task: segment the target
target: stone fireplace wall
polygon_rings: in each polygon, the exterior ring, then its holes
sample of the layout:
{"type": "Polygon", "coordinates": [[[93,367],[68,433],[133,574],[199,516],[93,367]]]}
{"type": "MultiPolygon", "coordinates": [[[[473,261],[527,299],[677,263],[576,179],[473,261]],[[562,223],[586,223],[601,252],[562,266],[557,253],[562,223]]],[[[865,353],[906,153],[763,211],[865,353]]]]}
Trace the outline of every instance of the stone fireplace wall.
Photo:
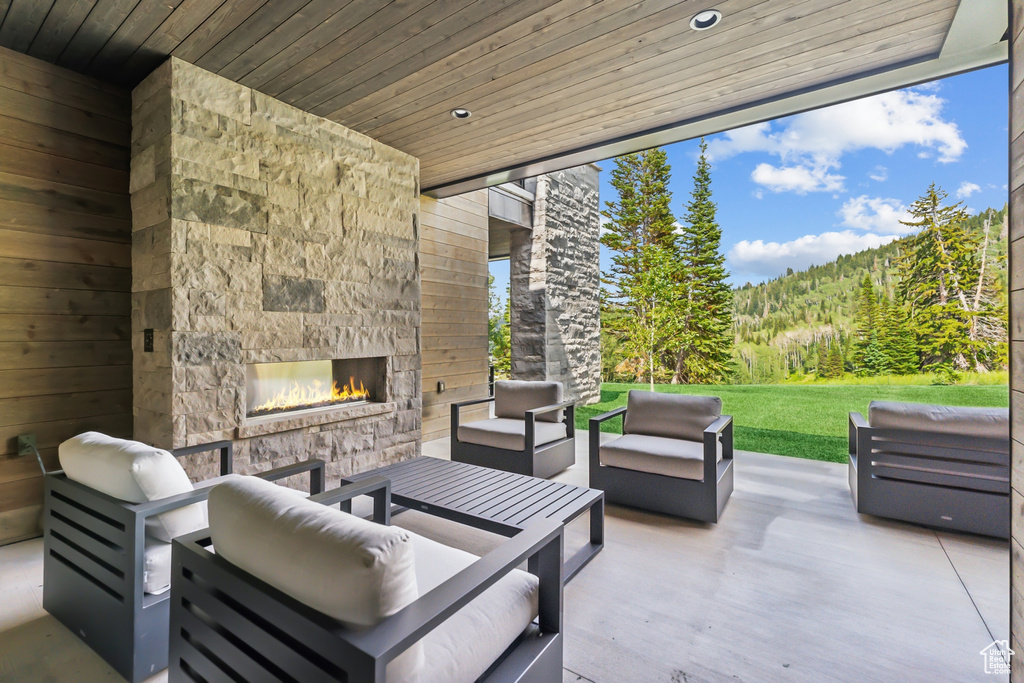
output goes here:
{"type": "MultiPolygon", "coordinates": [[[[421,422],[419,231],[418,160],[369,138],[172,57],[133,91],[131,184],[133,292],[134,438],[168,448],[235,439],[237,471],[253,471],[313,456],[327,459],[329,479],[418,454],[421,422]],[[370,410],[338,413],[338,419],[312,424],[300,420],[276,429],[245,429],[245,367],[246,363],[364,357],[388,357],[387,402],[370,410]],[[153,329],[153,351],[145,351],[144,330],[153,329]]],[[[212,473],[212,462],[191,462],[193,476],[212,473]]]]}

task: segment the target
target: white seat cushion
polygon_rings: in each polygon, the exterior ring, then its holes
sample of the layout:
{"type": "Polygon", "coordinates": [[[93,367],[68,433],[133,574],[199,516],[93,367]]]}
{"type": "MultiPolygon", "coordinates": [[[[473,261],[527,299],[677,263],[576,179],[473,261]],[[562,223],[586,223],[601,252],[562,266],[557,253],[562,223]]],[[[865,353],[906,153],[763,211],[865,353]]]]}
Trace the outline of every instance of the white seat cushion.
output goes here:
{"type": "MultiPolygon", "coordinates": [[[[470,683],[477,680],[525,630],[537,615],[539,584],[537,577],[521,570],[513,570],[421,640],[424,652],[424,667],[421,673],[421,683],[470,683]]],[[[474,555],[433,541],[410,532],[414,550],[417,583],[421,596],[479,559],[474,555]]],[[[392,681],[390,665],[388,681],[392,681]]]]}
{"type": "MultiPolygon", "coordinates": [[[[132,503],[143,503],[193,491],[193,487],[187,475],[175,457],[167,451],[138,442],[111,437],[97,432],[86,432],[61,443],[58,450],[60,464],[68,478],[117,499],[132,503]]],[[[203,506],[193,504],[153,516],[147,522],[147,536],[164,541],[207,527],[207,519],[203,506]]]]}
{"type": "MultiPolygon", "coordinates": [[[[515,451],[522,451],[525,447],[525,435],[526,425],[525,420],[506,418],[494,418],[460,425],[457,434],[459,441],[515,451]]],[[[534,433],[535,445],[540,445],[566,438],[567,432],[565,423],[557,423],[536,421],[534,433]]]]}
{"type": "MultiPolygon", "coordinates": [[[[236,477],[214,487],[209,496],[210,533],[218,555],[302,603],[357,629],[372,626],[414,601],[418,595],[412,542],[407,530],[380,525],[311,501],[293,491],[254,477],[236,477]]],[[[422,664],[422,647],[418,643],[391,662],[395,681],[415,681],[422,664]]]]}
{"type": "MultiPolygon", "coordinates": [[[[700,480],[704,479],[704,444],[699,442],[635,434],[626,434],[600,446],[600,461],[604,465],[678,478],[700,480]]],[[[717,450],[717,462],[722,460],[722,450],[719,442],[717,450]]]]}
{"type": "Polygon", "coordinates": [[[171,543],[152,539],[147,539],[144,555],[143,589],[145,593],[158,594],[166,592],[170,588],[171,570],[171,543]]]}

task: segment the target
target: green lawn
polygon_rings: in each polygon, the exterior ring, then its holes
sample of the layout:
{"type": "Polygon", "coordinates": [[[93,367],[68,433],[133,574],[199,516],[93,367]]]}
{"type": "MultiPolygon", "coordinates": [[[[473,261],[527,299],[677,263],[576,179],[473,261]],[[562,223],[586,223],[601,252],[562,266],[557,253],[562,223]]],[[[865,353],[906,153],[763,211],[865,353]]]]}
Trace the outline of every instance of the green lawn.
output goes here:
{"type": "MultiPolygon", "coordinates": [[[[824,385],[781,384],[777,385],[754,385],[690,386],[656,385],[656,390],[671,393],[721,396],[724,413],[734,415],[735,448],[745,450],[845,463],[847,451],[848,412],[855,411],[866,413],[870,400],[888,400],[968,406],[1008,407],[1008,390],[1006,386],[978,385],[934,386],[894,385],[824,385]]],[[[577,407],[576,428],[585,432],[589,427],[589,418],[625,404],[629,389],[648,389],[647,385],[604,383],[599,404],[577,407]]],[[[602,431],[621,433],[621,418],[604,422],[602,431]]]]}

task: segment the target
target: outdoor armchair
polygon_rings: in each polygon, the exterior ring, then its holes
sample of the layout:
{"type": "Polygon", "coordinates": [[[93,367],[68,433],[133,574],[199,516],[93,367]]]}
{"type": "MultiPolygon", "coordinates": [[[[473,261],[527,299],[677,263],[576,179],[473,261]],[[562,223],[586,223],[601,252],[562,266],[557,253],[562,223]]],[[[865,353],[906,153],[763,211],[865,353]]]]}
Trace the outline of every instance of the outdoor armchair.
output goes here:
{"type": "Polygon", "coordinates": [[[625,406],[590,419],[590,487],[605,491],[606,501],[711,523],[718,521],[733,489],[733,451],[732,416],[721,414],[721,400],[716,397],[704,397],[631,390],[625,406]],[[601,445],[600,423],[619,416],[623,416],[623,435],[601,445]]]}
{"type": "Polygon", "coordinates": [[[169,681],[238,680],[348,681],[352,683],[471,683],[475,681],[554,681],[562,679],[562,525],[549,519],[531,526],[480,558],[385,523],[372,522],[327,507],[373,491],[385,494],[375,500],[375,520],[384,521],[390,504],[388,478],[374,477],[305,500],[261,482],[238,479],[216,487],[210,497],[210,528],[174,540],[169,681]],[[301,551],[303,564],[296,567],[292,556],[301,551]],[[526,559],[529,572],[515,568],[526,559]]]}
{"type": "Polygon", "coordinates": [[[849,414],[849,484],[857,512],[935,527],[1005,538],[1009,538],[1010,471],[1009,410],[1004,408],[983,408],[874,401],[869,406],[868,419],[856,412],[849,414]]]}
{"type": "Polygon", "coordinates": [[[453,404],[451,410],[451,460],[542,478],[550,477],[575,463],[574,403],[562,401],[562,385],[556,382],[502,380],[494,383],[494,397],[453,404]],[[460,410],[469,406],[492,402],[496,417],[464,424],[460,423],[460,410]]]}
{"type": "MultiPolygon", "coordinates": [[[[45,474],[44,481],[44,608],[132,683],[146,678],[167,667],[171,538],[206,526],[205,501],[212,485],[231,477],[232,443],[227,441],[186,448],[172,454],[141,443],[113,438],[92,431],[64,442],[59,449],[63,469],[45,474]],[[174,456],[219,450],[223,476],[193,485],[174,456]],[[95,489],[90,483],[106,488],[106,492],[95,489]]],[[[260,477],[274,481],[309,471],[311,494],[323,491],[324,462],[311,460],[260,473],[260,477]]]]}

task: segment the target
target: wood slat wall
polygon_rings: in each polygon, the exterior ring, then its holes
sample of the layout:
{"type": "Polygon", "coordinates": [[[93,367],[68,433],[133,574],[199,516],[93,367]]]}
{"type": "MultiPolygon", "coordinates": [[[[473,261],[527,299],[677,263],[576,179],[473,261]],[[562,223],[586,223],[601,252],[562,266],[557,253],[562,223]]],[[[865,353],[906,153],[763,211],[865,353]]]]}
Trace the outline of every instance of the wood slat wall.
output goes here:
{"type": "MultiPolygon", "coordinates": [[[[449,434],[451,403],[487,396],[488,392],[488,369],[489,361],[487,336],[488,274],[488,197],[486,189],[439,201],[423,196],[420,203],[422,308],[423,441],[441,438],[449,434]],[[437,383],[444,380],[447,391],[438,394],[437,383]]],[[[481,419],[487,416],[487,405],[466,411],[466,419],[481,419]]]]}
{"type": "Polygon", "coordinates": [[[1019,648],[1024,647],[1024,9],[1018,1],[1010,4],[1009,163],[1008,171],[1010,196],[1009,210],[1010,240],[1009,258],[1010,288],[1009,298],[1011,427],[1011,532],[1010,549],[1011,563],[1010,582],[1011,648],[1017,652],[1011,659],[1012,670],[1010,680],[1014,683],[1024,683],[1024,656],[1019,648]]]}
{"type": "Polygon", "coordinates": [[[0,421],[0,545],[36,535],[41,508],[42,477],[34,457],[16,456],[16,435],[34,432],[48,467],[56,467],[56,445],[70,436],[92,428],[119,436],[132,436],[132,410],[130,330],[131,238],[128,183],[130,127],[130,97],[127,91],[0,47],[0,421]]]}

